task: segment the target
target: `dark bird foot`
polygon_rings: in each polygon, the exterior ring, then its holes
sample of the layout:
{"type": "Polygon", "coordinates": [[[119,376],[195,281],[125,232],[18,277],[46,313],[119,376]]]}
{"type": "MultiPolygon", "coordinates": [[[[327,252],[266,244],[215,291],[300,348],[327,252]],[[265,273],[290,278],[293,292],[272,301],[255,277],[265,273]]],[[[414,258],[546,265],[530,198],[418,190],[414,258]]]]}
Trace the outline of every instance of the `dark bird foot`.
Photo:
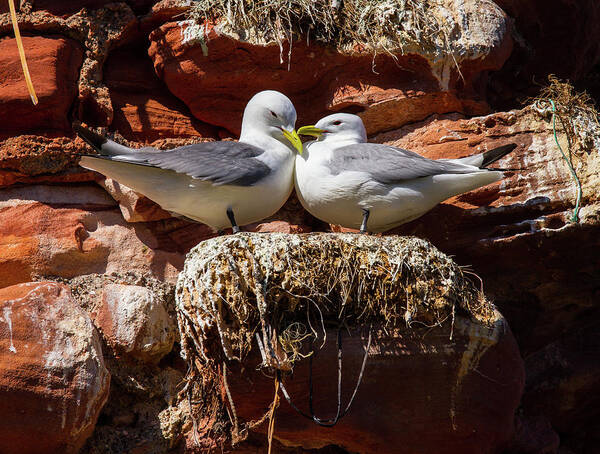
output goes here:
{"type": "Polygon", "coordinates": [[[233,234],[236,234],[240,232],[240,229],[236,222],[234,214],[232,208],[228,208],[226,213],[231,224],[233,234]]]}
{"type": "Polygon", "coordinates": [[[363,214],[363,218],[362,223],[360,229],[360,233],[363,234],[367,234],[367,224],[370,213],[370,212],[368,209],[364,209],[362,210],[363,214]]]}

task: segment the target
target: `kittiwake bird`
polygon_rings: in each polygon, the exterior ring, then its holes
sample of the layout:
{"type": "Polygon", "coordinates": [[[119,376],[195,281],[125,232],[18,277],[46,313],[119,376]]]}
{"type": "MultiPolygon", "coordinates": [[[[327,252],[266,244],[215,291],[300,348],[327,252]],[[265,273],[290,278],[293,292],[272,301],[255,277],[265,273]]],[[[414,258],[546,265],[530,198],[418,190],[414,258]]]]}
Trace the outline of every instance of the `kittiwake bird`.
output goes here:
{"type": "Polygon", "coordinates": [[[291,101],[281,93],[269,90],[257,93],[249,101],[244,111],[239,142],[227,141],[198,143],[164,151],[151,148],[133,149],[116,143],[80,126],[73,126],[78,135],[97,151],[99,155],[86,155],[81,158],[80,165],[85,168],[97,171],[142,194],[159,204],[162,208],[175,214],[206,224],[219,231],[231,226],[236,234],[240,226],[261,220],[277,212],[288,198],[293,188],[294,151],[302,152],[302,143],[295,129],[296,111],[291,101]]]}
{"type": "Polygon", "coordinates": [[[337,113],[323,118],[314,125],[304,126],[298,130],[299,135],[314,135],[318,139],[305,143],[303,153],[296,156],[295,179],[296,192],[301,203],[308,212],[326,222],[366,232],[383,232],[420,217],[439,203],[451,197],[497,181],[504,177],[502,171],[486,167],[512,151],[517,145],[511,143],[477,155],[453,160],[431,160],[410,151],[382,144],[368,143],[365,129],[361,118],[353,114],[337,113]]]}

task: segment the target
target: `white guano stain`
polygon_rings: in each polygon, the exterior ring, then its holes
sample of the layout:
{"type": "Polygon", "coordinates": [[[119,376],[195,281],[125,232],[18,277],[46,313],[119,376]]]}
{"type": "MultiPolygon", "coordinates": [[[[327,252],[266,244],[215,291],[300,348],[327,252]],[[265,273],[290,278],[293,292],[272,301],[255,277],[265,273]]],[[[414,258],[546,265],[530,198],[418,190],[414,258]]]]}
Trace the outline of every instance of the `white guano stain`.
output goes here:
{"type": "MultiPolygon", "coordinates": [[[[23,296],[19,298],[14,299],[5,301],[2,312],[3,316],[0,317],[0,321],[6,322],[8,326],[10,342],[8,350],[13,353],[17,353],[17,350],[14,344],[13,339],[12,314],[12,309],[15,303],[27,300],[30,297],[35,294],[35,288],[23,296]]],[[[31,287],[37,284],[33,283],[26,283],[21,285],[25,287],[31,287]]],[[[25,347],[27,348],[27,344],[25,347]]]]}
{"type": "Polygon", "coordinates": [[[12,305],[5,305],[3,308],[3,317],[5,322],[7,323],[9,332],[10,340],[9,351],[13,353],[17,353],[17,351],[14,345],[13,340],[12,320],[11,319],[12,305]]]}
{"type": "Polygon", "coordinates": [[[177,21],[177,25],[180,27],[181,33],[181,46],[191,46],[199,44],[202,50],[204,56],[208,56],[208,49],[205,38],[205,27],[203,24],[199,24],[192,20],[177,21]]]}
{"type": "Polygon", "coordinates": [[[493,328],[489,328],[485,326],[474,323],[466,322],[457,317],[456,324],[456,329],[468,338],[468,342],[462,355],[457,373],[455,385],[453,387],[451,395],[451,403],[449,412],[453,430],[457,431],[456,418],[456,407],[459,394],[462,388],[463,381],[469,372],[477,368],[482,358],[489,348],[497,344],[500,338],[506,331],[506,324],[505,320],[500,313],[496,310],[493,328]]]}

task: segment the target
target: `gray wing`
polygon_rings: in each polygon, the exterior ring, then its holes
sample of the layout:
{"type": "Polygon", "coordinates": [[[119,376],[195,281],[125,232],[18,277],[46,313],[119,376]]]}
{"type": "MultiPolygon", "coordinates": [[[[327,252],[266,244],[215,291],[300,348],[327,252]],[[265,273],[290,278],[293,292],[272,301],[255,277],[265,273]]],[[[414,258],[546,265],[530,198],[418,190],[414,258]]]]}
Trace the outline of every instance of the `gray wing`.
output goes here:
{"type": "Polygon", "coordinates": [[[138,151],[108,157],[113,160],[154,167],[186,174],[193,178],[211,182],[215,185],[221,185],[252,186],[267,176],[271,171],[270,167],[257,158],[264,150],[249,144],[231,141],[222,141],[220,142],[203,142],[163,151],[145,148],[138,151]]]}
{"type": "Polygon", "coordinates": [[[336,175],[344,171],[361,171],[370,174],[373,179],[385,184],[392,184],[400,181],[442,174],[461,174],[477,172],[481,170],[473,166],[450,161],[431,160],[411,151],[381,144],[369,143],[361,143],[341,147],[334,150],[329,165],[332,173],[336,175]]]}

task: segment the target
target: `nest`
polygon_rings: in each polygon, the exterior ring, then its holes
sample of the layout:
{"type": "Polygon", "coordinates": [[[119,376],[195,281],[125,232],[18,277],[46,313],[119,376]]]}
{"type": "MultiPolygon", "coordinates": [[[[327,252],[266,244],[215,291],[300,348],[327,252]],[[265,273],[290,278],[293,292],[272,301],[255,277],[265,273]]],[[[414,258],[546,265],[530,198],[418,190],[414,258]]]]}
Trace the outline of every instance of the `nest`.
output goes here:
{"type": "Polygon", "coordinates": [[[320,348],[327,328],[345,326],[359,329],[374,326],[384,330],[429,328],[452,322],[457,311],[468,314],[480,324],[493,327],[499,316],[493,305],[486,300],[451,259],[423,240],[407,237],[379,237],[351,234],[315,234],[303,235],[243,233],[205,241],[191,251],[176,286],[177,314],[182,340],[182,352],[190,366],[188,391],[193,395],[199,420],[218,422],[218,428],[235,427],[234,434],[241,434],[258,422],[249,423],[241,430],[237,429],[238,422],[225,405],[227,386],[223,371],[228,361],[244,362],[254,345],[261,353],[263,369],[290,372],[296,363],[320,348]]]}
{"type": "Polygon", "coordinates": [[[335,47],[342,51],[349,52],[366,49],[374,53],[385,51],[389,53],[419,53],[434,61],[444,59],[449,55],[454,55],[449,37],[455,35],[457,26],[442,1],[402,0],[263,0],[252,2],[244,0],[196,0],[190,9],[189,18],[200,25],[206,21],[219,24],[225,31],[238,35],[242,39],[258,44],[278,43],[282,50],[284,42],[292,42],[294,38],[301,36],[335,47]]]}

